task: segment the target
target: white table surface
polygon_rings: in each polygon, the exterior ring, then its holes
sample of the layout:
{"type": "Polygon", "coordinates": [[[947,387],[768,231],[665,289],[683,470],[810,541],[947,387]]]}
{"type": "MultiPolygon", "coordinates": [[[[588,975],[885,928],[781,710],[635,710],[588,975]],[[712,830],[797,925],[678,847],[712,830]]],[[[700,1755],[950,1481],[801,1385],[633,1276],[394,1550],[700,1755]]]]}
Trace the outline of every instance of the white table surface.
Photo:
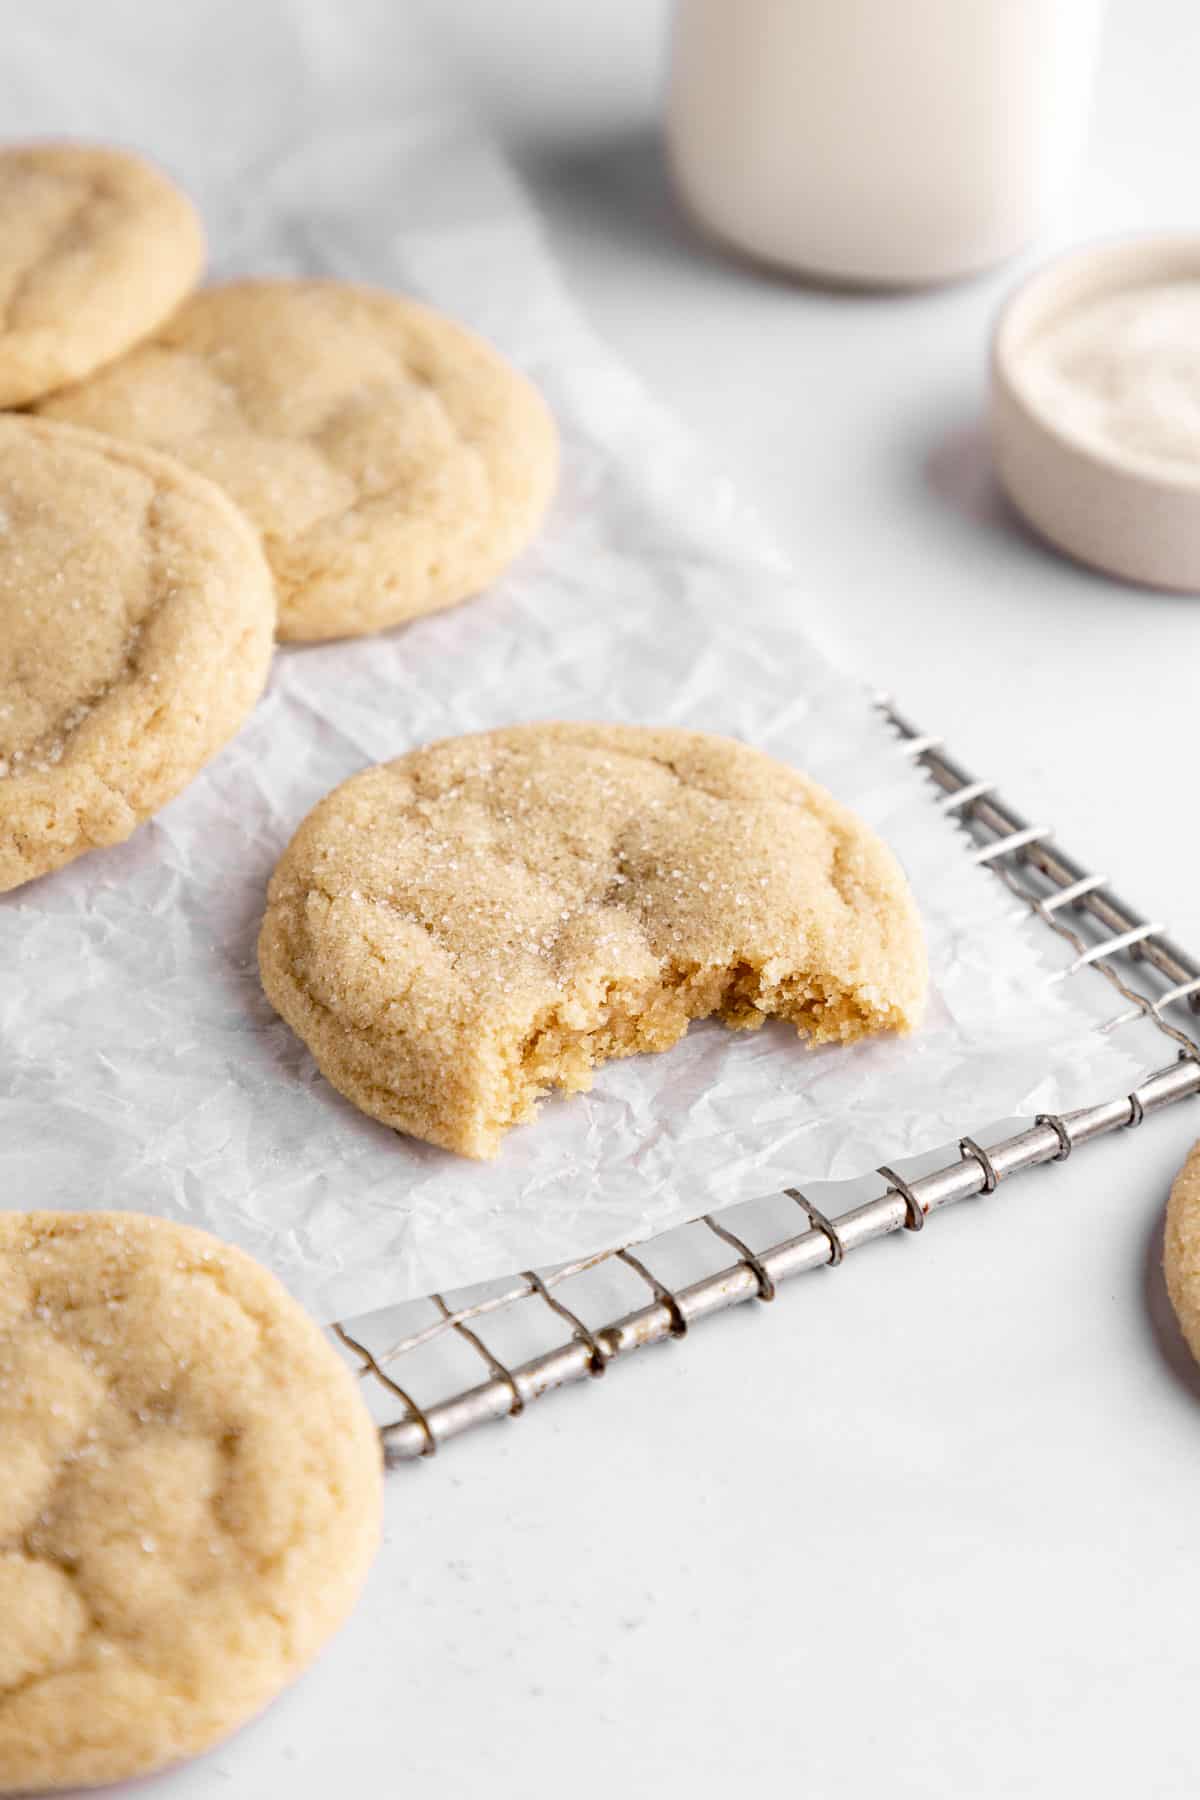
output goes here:
{"type": "MultiPolygon", "coordinates": [[[[306,1680],[220,1752],[135,1791],[171,1800],[218,1796],[479,1796],[481,1800],[741,1792],[754,1780],[819,1796],[1179,1796],[1196,1789],[1200,1382],[1173,1332],[1157,1269],[1161,1212],[1170,1178],[1200,1126],[1194,1104],[938,1218],[920,1239],[902,1235],[671,1346],[389,1476],[387,1542],[356,1617],[306,1680]]],[[[666,13],[659,0],[564,6],[560,0],[441,0],[500,126],[543,205],[572,286],[609,339],[742,479],[796,555],[816,633],[1024,806],[1194,947],[1200,945],[1200,897],[1191,809],[1200,631],[1197,601],[1133,592],[1066,564],[1028,539],[994,497],[980,426],[986,327],[1020,268],[927,296],[852,298],[807,291],[720,260],[693,242],[671,208],[654,135],[666,13]]],[[[1114,0],[1087,178],[1053,242],[1155,224],[1196,225],[1200,10],[1189,0],[1114,0]]]]}

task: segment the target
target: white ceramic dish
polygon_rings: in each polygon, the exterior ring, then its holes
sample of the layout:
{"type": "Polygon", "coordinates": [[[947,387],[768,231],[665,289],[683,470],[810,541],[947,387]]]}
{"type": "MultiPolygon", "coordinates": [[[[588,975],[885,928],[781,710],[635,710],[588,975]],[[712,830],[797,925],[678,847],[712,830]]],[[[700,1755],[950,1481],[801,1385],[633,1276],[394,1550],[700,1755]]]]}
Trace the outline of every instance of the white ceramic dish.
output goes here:
{"type": "Polygon", "coordinates": [[[1200,280],[1200,234],[1137,237],[1090,246],[1056,260],[1025,283],[1004,307],[994,334],[991,361],[991,421],[994,456],[1000,478],[1016,506],[1041,536],[1077,559],[1133,583],[1180,591],[1200,591],[1200,465],[1169,464],[1076,429],[1069,420],[1049,413],[1044,392],[1031,375],[1031,351],[1045,332],[1085,304],[1151,284],[1200,280]]]}
{"type": "Polygon", "coordinates": [[[995,264],[1028,242],[1057,210],[1072,181],[1086,125],[1105,0],[677,0],[667,90],[667,137],[673,175],[689,212],[710,236],[771,265],[833,282],[904,287],[952,280],[995,264]]]}

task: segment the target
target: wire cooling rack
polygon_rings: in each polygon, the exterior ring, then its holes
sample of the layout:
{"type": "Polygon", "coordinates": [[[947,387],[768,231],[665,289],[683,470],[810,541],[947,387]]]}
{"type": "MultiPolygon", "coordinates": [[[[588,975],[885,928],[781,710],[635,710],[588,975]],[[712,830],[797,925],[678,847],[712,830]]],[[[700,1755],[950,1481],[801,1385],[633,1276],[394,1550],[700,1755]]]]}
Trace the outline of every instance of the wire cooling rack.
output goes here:
{"type": "Polygon", "coordinates": [[[1048,828],[1028,823],[999,796],[993,783],[974,779],[943,751],[941,740],[920,734],[885,700],[878,701],[903,750],[923,767],[937,790],[936,803],[963,822],[977,842],[972,856],[1008,886],[1022,915],[1028,912],[1058,939],[1064,961],[1050,979],[1063,980],[1090,970],[1109,984],[1116,1008],[1097,1028],[1106,1032],[1141,1022],[1152,1028],[1153,1064],[1131,1092],[1064,1115],[1048,1115],[988,1146],[964,1135],[953,1158],[907,1177],[885,1164],[876,1173],[884,1191],[832,1215],[795,1187],[767,1201],[736,1205],[642,1244],[447,1296],[438,1294],[333,1330],[355,1360],[378,1416],[387,1461],[394,1464],[432,1454],[446,1441],[486,1422],[518,1414],[553,1389],[604,1373],[611,1363],[667,1338],[681,1339],[700,1322],[744,1301],[773,1301],[780,1284],[807,1270],[840,1263],[850,1251],[899,1229],[921,1230],[929,1214],[955,1201],[990,1192],[1016,1173],[1064,1158],[1093,1139],[1140,1126],[1149,1114],[1200,1092],[1200,1046],[1173,1020],[1200,1011],[1200,964],[1059,847],[1048,828]]]}

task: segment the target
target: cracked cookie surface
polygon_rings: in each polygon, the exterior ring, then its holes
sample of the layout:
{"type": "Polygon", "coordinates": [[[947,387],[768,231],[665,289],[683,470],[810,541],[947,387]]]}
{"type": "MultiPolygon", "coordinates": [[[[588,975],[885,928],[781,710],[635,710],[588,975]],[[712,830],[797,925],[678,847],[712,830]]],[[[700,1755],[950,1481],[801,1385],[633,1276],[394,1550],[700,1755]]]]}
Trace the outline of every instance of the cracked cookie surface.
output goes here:
{"type": "Polygon", "coordinates": [[[198,279],[204,261],[204,233],[192,203],[159,170],[128,152],[87,144],[45,142],[14,146],[0,151],[0,407],[20,406],[87,376],[121,354],[169,315],[198,279]]]}
{"type": "Polygon", "coordinates": [[[127,1779],[208,1747],[260,1710],[307,1664],[350,1611],[376,1547],[382,1511],[378,1436],[348,1370],[313,1322],[265,1269],[205,1233],[138,1214],[0,1213],[0,1790],[25,1792],[127,1779]]]}
{"type": "Polygon", "coordinates": [[[1200,1362],[1200,1146],[1194,1146],[1173,1185],[1168,1205],[1164,1241],[1164,1271],[1169,1295],[1183,1334],[1194,1356],[1200,1362]]]}
{"type": "Polygon", "coordinates": [[[253,531],[220,490],[167,458],[78,429],[22,417],[0,417],[0,891],[10,889],[99,845],[117,843],[182,788],[236,731],[262,691],[272,653],[275,606],[271,577],[253,531]]]}
{"type": "Polygon", "coordinates": [[[742,744],[706,733],[612,725],[533,724],[439,742],[351,778],[318,805],[301,825],[272,876],[258,950],[264,989],[279,1013],[308,1045],[328,1080],[365,1112],[400,1130],[475,1158],[495,1155],[509,1126],[531,1118],[537,1099],[551,1089],[586,1090],[594,1067],[608,1058],[670,1047],[693,1019],[713,1015],[740,1029],[780,1016],[812,1043],[847,1042],[876,1031],[911,1029],[921,1017],[928,973],[917,907],[893,855],[856,817],[805,776],[742,744]]]}
{"type": "Polygon", "coordinates": [[[549,413],[533,386],[482,340],[424,306],[382,291],[331,281],[240,281],[199,291],[149,340],[91,380],[48,401],[44,413],[168,451],[225,488],[261,531],[279,592],[279,633],[282,638],[323,639],[376,631],[469,598],[495,579],[534,533],[550,499],[557,471],[557,437],[549,413]]]}

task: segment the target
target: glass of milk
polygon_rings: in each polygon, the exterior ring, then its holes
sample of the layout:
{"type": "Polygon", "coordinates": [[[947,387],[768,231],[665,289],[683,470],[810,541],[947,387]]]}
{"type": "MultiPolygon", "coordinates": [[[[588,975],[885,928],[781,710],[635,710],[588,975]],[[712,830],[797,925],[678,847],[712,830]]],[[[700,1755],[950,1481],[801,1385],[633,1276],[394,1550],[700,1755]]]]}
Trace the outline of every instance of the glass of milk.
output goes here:
{"type": "Polygon", "coordinates": [[[668,145],[674,176],[685,203],[703,228],[736,249],[789,269],[842,283],[904,286],[937,283],[978,271],[1011,255],[1036,234],[1070,183],[1085,130],[1104,0],[678,0],[668,95],[668,145]]]}

